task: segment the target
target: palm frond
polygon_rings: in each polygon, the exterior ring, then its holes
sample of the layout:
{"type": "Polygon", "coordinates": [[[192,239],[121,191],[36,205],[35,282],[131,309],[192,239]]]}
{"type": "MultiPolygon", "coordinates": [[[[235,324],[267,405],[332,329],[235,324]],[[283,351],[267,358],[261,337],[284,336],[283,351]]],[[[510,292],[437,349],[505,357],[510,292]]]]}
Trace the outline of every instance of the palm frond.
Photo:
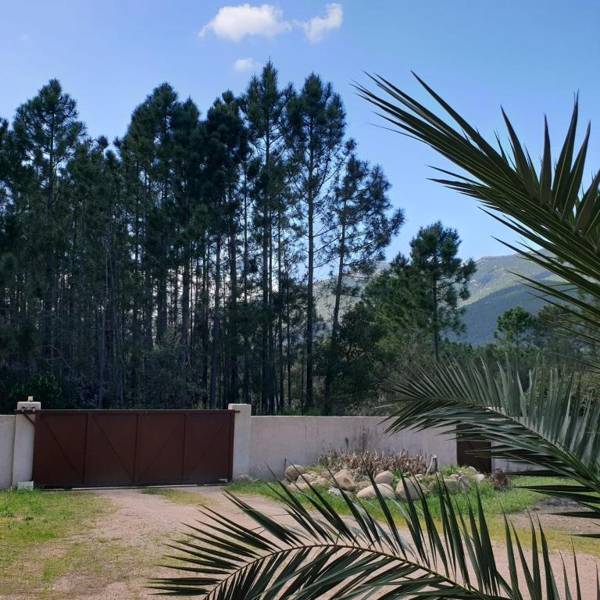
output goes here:
{"type": "MultiPolygon", "coordinates": [[[[559,598],[557,578],[553,572],[542,529],[531,524],[532,553],[524,551],[516,532],[507,520],[505,524],[509,562],[506,573],[500,572],[480,500],[462,517],[447,490],[440,484],[441,524],[435,524],[422,491],[403,508],[403,523],[396,524],[386,502],[380,494],[370,507],[340,491],[352,518],[343,519],[326,498],[314,488],[302,495],[309,505],[305,506],[300,497],[281,485],[273,488],[284,510],[284,517],[272,518],[234,495],[226,494],[244,518],[232,519],[209,509],[202,509],[202,523],[190,527],[186,535],[171,546],[177,552],[170,557],[185,575],[155,580],[152,585],[159,593],[170,595],[195,595],[216,600],[273,600],[280,598],[303,600],[320,598],[327,594],[339,600],[378,598],[429,598],[484,599],[559,598]],[[381,509],[383,523],[373,517],[373,508],[381,509]]],[[[570,585],[579,586],[578,580],[570,583],[564,576],[565,598],[571,597],[570,585]]],[[[405,491],[410,496],[410,487],[405,483],[405,491]]]]}
{"type": "MultiPolygon", "coordinates": [[[[578,104],[576,100],[566,136],[554,165],[547,121],[544,125],[543,151],[539,167],[534,164],[507,115],[503,113],[510,149],[505,148],[499,139],[492,145],[438,94],[421,79],[417,79],[431,97],[449,117],[451,125],[384,78],[373,75],[372,80],[385,96],[379,95],[363,86],[358,86],[359,94],[378,108],[382,116],[401,131],[427,144],[459,168],[462,174],[440,168],[442,175],[436,181],[482,202],[484,210],[528,241],[521,247],[508,244],[511,249],[556,275],[560,279],[556,284],[525,278],[526,282],[548,301],[562,307],[576,325],[571,328],[572,333],[595,343],[599,340],[600,312],[600,173],[596,174],[586,189],[583,184],[590,131],[589,126],[577,147],[578,104]]],[[[521,381],[517,370],[501,368],[493,374],[483,365],[453,363],[415,374],[396,386],[398,406],[391,428],[461,425],[461,434],[483,437],[494,442],[492,450],[495,455],[532,464],[574,480],[574,486],[540,486],[538,490],[576,500],[591,510],[586,515],[599,517],[597,497],[600,487],[598,463],[600,407],[596,401],[578,399],[575,379],[560,373],[534,369],[526,381],[521,381]]]]}
{"type": "Polygon", "coordinates": [[[441,427],[454,432],[460,424],[460,434],[468,439],[485,439],[492,442],[491,452],[494,456],[532,465],[547,473],[570,479],[574,484],[562,486],[536,486],[537,490],[552,495],[559,495],[579,503],[590,509],[587,516],[600,518],[600,404],[582,395],[577,375],[542,367],[531,369],[525,379],[520,376],[517,366],[511,361],[490,368],[484,361],[457,362],[450,362],[414,372],[410,377],[393,384],[394,401],[388,430],[415,429],[420,430],[430,427],[441,427]]]}
{"type": "Polygon", "coordinates": [[[467,175],[439,169],[446,177],[433,179],[446,186],[481,201],[486,210],[493,212],[497,219],[518,233],[532,245],[512,249],[556,275],[578,293],[565,292],[564,284],[549,285],[530,280],[529,284],[544,294],[555,298],[597,329],[600,325],[600,171],[595,175],[587,188],[582,188],[590,131],[589,125],[580,144],[576,146],[578,115],[578,101],[574,106],[570,124],[556,162],[552,165],[552,155],[548,124],[544,123],[544,145],[540,166],[536,166],[520,141],[508,116],[503,112],[510,149],[506,149],[497,138],[497,149],[489,142],[423,80],[416,76],[422,86],[455,124],[451,125],[384,78],[373,75],[372,80],[385,96],[379,95],[363,86],[357,86],[361,96],[376,106],[382,117],[402,132],[427,144],[464,171],[467,175]]]}

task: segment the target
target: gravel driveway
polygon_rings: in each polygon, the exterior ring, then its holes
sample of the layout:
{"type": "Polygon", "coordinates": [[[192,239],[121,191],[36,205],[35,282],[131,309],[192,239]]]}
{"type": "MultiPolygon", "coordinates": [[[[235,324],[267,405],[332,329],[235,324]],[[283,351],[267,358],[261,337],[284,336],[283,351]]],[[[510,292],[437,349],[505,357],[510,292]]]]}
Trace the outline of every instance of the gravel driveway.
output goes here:
{"type": "MultiPolygon", "coordinates": [[[[160,495],[144,493],[136,488],[90,491],[109,500],[114,509],[96,522],[93,528],[76,538],[67,541],[73,545],[82,542],[95,545],[93,555],[98,561],[75,572],[65,573],[52,582],[51,588],[39,593],[16,596],[2,596],[0,591],[0,599],[23,600],[33,598],[92,600],[127,600],[156,598],[155,594],[145,588],[149,578],[172,575],[173,571],[157,566],[167,549],[164,544],[182,529],[182,523],[192,523],[198,519],[198,507],[191,503],[187,504],[173,502],[160,495]]],[[[198,504],[204,504],[239,521],[245,521],[234,506],[224,497],[222,488],[217,486],[185,488],[189,500],[192,494],[198,494],[198,504]]],[[[595,590],[595,574],[597,558],[586,555],[579,555],[578,560],[584,598],[592,598],[595,590]]],[[[263,497],[245,498],[255,506],[271,515],[282,515],[282,508],[275,503],[263,497]]],[[[560,573],[560,556],[556,555],[554,561],[560,573]]],[[[499,562],[502,569],[503,553],[499,547],[499,562]]],[[[567,570],[572,571],[571,562],[567,557],[567,570]]]]}

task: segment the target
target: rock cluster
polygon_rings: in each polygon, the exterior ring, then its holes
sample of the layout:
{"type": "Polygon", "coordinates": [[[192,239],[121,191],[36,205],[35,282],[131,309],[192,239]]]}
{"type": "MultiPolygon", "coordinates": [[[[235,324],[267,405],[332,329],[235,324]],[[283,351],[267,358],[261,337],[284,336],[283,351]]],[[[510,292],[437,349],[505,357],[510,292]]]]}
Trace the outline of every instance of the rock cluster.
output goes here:
{"type": "Polygon", "coordinates": [[[416,500],[438,490],[440,486],[446,489],[450,494],[466,492],[486,479],[485,475],[479,472],[472,467],[461,467],[445,474],[439,473],[428,473],[418,474],[414,477],[399,477],[389,470],[381,471],[375,474],[372,481],[354,470],[346,468],[333,473],[317,467],[307,467],[302,465],[290,464],[285,471],[284,485],[290,486],[296,491],[308,491],[312,487],[326,489],[331,495],[340,496],[344,494],[351,494],[360,499],[373,499],[377,497],[377,491],[383,498],[390,499],[395,498],[404,501],[410,498],[416,500]]]}

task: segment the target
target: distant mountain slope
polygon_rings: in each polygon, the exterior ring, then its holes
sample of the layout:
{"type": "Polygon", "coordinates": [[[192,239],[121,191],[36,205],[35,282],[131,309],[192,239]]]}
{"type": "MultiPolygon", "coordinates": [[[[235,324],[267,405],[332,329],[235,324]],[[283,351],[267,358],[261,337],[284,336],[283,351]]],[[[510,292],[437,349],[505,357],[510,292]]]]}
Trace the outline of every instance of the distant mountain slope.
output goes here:
{"type": "Polygon", "coordinates": [[[508,309],[518,306],[535,313],[542,307],[543,301],[533,295],[531,290],[517,274],[523,275],[537,281],[551,282],[555,280],[554,276],[534,263],[516,255],[483,257],[476,262],[477,270],[470,284],[471,297],[463,304],[465,311],[463,319],[466,329],[465,333],[458,339],[477,345],[493,342],[497,318],[508,309]]]}
{"type": "MultiPolygon", "coordinates": [[[[484,257],[476,261],[477,270],[470,283],[470,298],[462,304],[465,309],[464,320],[466,331],[455,339],[477,345],[493,342],[497,319],[505,311],[516,306],[520,306],[529,311],[535,313],[542,307],[543,302],[534,296],[531,291],[518,275],[523,275],[537,281],[551,282],[556,279],[551,273],[517,255],[484,257]]],[[[319,281],[315,286],[317,313],[329,326],[333,308],[333,295],[328,281],[319,281]]],[[[358,295],[366,283],[365,279],[349,277],[346,281],[347,285],[356,285],[358,295]]],[[[342,305],[342,313],[356,302],[358,298],[344,298],[342,305]]],[[[385,268],[383,263],[378,270],[385,268]]]]}

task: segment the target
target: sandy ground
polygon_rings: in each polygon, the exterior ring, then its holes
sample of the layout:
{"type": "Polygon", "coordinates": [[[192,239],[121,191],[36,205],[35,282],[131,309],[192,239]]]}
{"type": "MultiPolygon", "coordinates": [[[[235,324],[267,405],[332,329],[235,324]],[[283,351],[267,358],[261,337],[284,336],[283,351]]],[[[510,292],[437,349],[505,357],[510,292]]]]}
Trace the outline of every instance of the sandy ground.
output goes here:
{"type": "MultiPolygon", "coordinates": [[[[177,533],[185,529],[184,524],[195,524],[201,516],[197,506],[175,503],[159,495],[145,494],[133,489],[116,489],[91,492],[108,498],[117,508],[108,517],[97,523],[93,535],[104,543],[126,544],[141,560],[132,560],[131,569],[124,575],[118,568],[114,574],[119,578],[111,580],[112,571],[104,569],[100,572],[100,579],[109,578],[104,581],[90,581],[89,574],[85,582],[70,574],[60,578],[53,586],[53,598],[96,600],[126,600],[156,598],[156,592],[147,589],[148,580],[155,577],[172,576],[174,571],[158,566],[169,549],[166,545],[170,539],[177,537],[177,533]]],[[[216,486],[183,488],[187,492],[196,492],[199,496],[199,502],[230,516],[240,513],[223,496],[222,487],[216,486]]],[[[252,497],[253,504],[272,515],[281,514],[281,508],[264,498],[252,497]]]]}
{"type": "MultiPolygon", "coordinates": [[[[34,594],[3,596],[0,590],[0,600],[23,600],[31,598],[43,598],[79,600],[131,600],[157,597],[146,586],[149,578],[174,574],[171,570],[156,566],[166,552],[165,543],[183,529],[182,523],[193,523],[199,519],[198,507],[192,505],[175,503],[159,495],[144,494],[133,489],[91,491],[110,500],[115,508],[111,513],[97,521],[93,529],[85,533],[85,542],[97,545],[97,570],[92,563],[76,573],[65,573],[53,581],[50,589],[34,594]]],[[[206,502],[214,509],[240,521],[247,522],[223,495],[221,487],[208,486],[200,488],[186,488],[186,491],[198,493],[200,501],[206,502]]],[[[583,585],[583,598],[593,598],[595,590],[595,573],[598,560],[593,556],[579,555],[578,562],[583,585]]],[[[282,515],[282,508],[268,499],[261,497],[252,497],[245,500],[271,515],[282,515]]],[[[499,548],[499,561],[501,570],[505,562],[503,549],[499,548]]],[[[561,558],[556,554],[554,561],[558,568],[561,558]]],[[[567,571],[572,574],[571,562],[567,562],[567,571]]],[[[78,543],[76,538],[68,543],[78,543]]]]}

